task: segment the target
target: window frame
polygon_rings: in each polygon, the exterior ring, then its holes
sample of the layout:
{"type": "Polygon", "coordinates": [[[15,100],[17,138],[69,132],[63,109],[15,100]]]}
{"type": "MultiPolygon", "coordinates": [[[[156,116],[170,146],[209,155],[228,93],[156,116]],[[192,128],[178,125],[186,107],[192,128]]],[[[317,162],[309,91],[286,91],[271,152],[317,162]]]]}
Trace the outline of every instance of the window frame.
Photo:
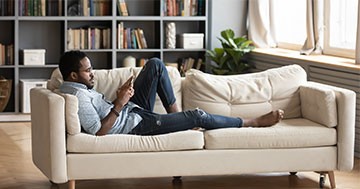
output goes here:
{"type": "MultiPolygon", "coordinates": [[[[306,39],[306,35],[305,34],[305,38],[302,44],[291,43],[289,42],[282,41],[278,41],[278,39],[276,39],[276,30],[275,28],[275,33],[276,47],[279,48],[287,49],[292,50],[300,51],[302,49],[304,42],[305,44],[306,39]]],[[[270,11],[274,11],[275,2],[272,2],[270,5],[272,10],[270,11]]],[[[274,15],[275,14],[272,14],[272,18],[274,15]]],[[[273,17],[272,19],[274,19],[273,17]]]]}
{"type": "Polygon", "coordinates": [[[323,52],[324,55],[330,55],[349,58],[355,59],[355,49],[350,49],[335,47],[331,47],[330,44],[330,20],[330,1],[324,1],[324,26],[325,28],[324,33],[323,52]]]}

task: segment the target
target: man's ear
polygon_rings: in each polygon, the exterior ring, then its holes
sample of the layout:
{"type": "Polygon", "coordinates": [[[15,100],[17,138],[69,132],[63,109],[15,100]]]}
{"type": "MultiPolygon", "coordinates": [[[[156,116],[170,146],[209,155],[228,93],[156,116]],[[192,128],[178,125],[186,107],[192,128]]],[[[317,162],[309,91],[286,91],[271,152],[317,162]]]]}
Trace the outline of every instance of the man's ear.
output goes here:
{"type": "Polygon", "coordinates": [[[71,72],[70,75],[70,79],[73,80],[73,81],[78,79],[78,76],[76,72],[71,72]]]}

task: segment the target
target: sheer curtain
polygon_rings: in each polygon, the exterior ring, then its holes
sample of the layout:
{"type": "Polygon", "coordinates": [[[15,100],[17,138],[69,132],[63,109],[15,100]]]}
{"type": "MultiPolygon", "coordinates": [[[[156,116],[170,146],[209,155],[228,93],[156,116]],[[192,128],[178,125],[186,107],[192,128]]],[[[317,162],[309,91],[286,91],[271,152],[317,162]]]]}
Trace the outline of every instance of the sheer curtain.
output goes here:
{"type": "Polygon", "coordinates": [[[323,0],[307,0],[307,14],[306,12],[307,18],[307,38],[305,42],[305,43],[300,51],[301,54],[309,55],[310,54],[322,54],[323,39],[324,27],[324,15],[323,8],[324,4],[323,0]]]}
{"type": "Polygon", "coordinates": [[[273,22],[270,20],[274,17],[271,16],[271,4],[272,0],[249,0],[248,3],[249,10],[248,13],[248,35],[250,40],[252,40],[256,47],[266,48],[271,47],[276,47],[276,43],[273,31],[273,22]]]}
{"type": "MultiPolygon", "coordinates": [[[[248,31],[249,39],[254,42],[255,46],[264,48],[267,47],[277,47],[277,42],[275,36],[275,23],[272,19],[274,18],[272,14],[273,10],[272,8],[273,6],[272,0],[249,0],[248,25],[248,31]]],[[[300,52],[307,55],[314,53],[320,54],[322,53],[323,33],[323,24],[324,26],[323,17],[323,0],[307,0],[307,38],[300,52]]]]}

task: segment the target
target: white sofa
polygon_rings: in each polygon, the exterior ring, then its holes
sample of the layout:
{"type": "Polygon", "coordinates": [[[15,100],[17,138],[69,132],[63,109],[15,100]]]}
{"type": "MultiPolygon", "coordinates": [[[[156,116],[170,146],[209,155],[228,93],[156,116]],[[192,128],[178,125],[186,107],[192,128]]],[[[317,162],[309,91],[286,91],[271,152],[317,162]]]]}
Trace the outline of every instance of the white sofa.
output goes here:
{"type": "MultiPolygon", "coordinates": [[[[156,136],[139,136],[122,134],[102,136],[94,136],[82,133],[77,114],[77,100],[75,96],[58,93],[56,89],[62,81],[59,71],[55,70],[48,84],[48,88],[35,88],[31,90],[32,153],[34,163],[53,183],[65,183],[69,181],[69,188],[75,188],[75,180],[94,179],[157,177],[181,176],[220,175],[252,173],[316,171],[321,173],[320,186],[324,173],[329,173],[331,185],[335,187],[333,170],[350,171],[353,166],[355,112],[355,93],[349,90],[307,81],[307,74],[299,65],[292,65],[257,73],[229,76],[217,76],[190,69],[185,78],[181,78],[177,70],[170,67],[168,69],[177,99],[177,103],[183,110],[199,107],[211,113],[247,118],[261,115],[275,109],[282,108],[285,112],[285,119],[274,126],[266,128],[234,128],[203,131],[192,130],[156,136]]],[[[113,99],[118,86],[125,81],[130,75],[138,73],[140,68],[118,68],[110,70],[95,70],[95,89],[105,94],[106,98],[113,99]]],[[[165,112],[158,99],[155,110],[161,113],[165,112]]]]}

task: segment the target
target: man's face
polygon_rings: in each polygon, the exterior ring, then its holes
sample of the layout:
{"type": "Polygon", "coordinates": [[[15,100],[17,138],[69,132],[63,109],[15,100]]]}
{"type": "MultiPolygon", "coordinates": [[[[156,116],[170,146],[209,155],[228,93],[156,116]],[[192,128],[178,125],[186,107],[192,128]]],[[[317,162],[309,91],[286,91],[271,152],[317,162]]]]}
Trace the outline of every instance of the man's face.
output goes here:
{"type": "Polygon", "coordinates": [[[77,74],[77,78],[75,80],[76,82],[81,83],[85,85],[90,89],[92,89],[94,85],[94,76],[92,71],[92,67],[90,61],[87,57],[85,57],[80,61],[80,65],[81,65],[77,74]]]}

